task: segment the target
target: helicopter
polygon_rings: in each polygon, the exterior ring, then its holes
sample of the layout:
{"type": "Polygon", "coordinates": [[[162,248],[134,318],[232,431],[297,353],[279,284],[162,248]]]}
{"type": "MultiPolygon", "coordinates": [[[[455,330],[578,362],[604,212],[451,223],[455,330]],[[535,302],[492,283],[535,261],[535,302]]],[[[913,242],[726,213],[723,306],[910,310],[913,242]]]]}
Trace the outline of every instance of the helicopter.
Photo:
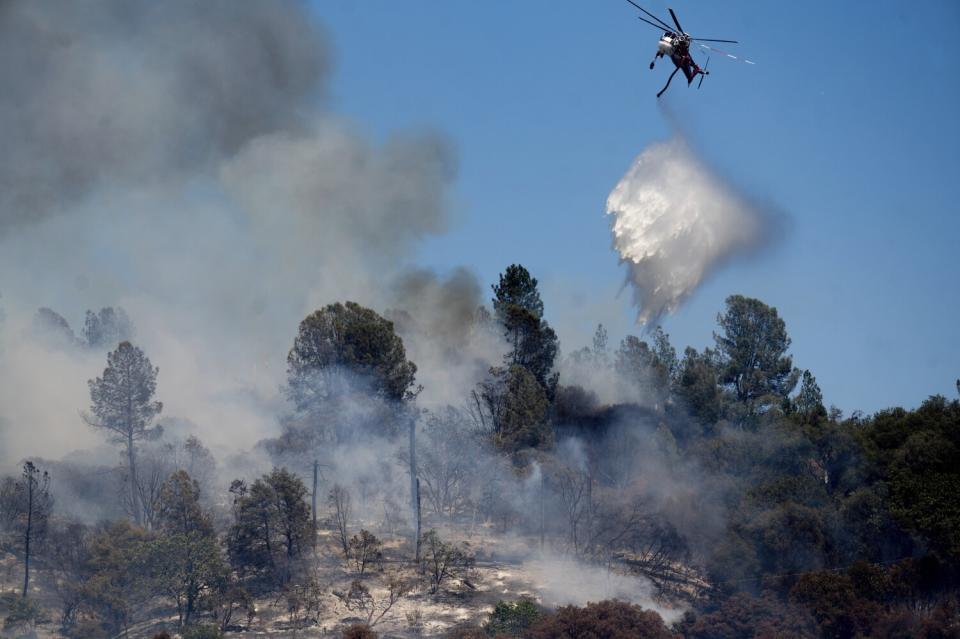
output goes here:
{"type": "Polygon", "coordinates": [[[690,47],[693,42],[702,49],[716,52],[729,58],[751,64],[755,62],[741,58],[702,43],[706,42],[719,43],[739,43],[735,40],[694,38],[683,30],[673,9],[667,8],[676,27],[676,30],[664,21],[658,18],[632,0],[626,1],[648,16],[652,21],[640,16],[640,20],[664,32],[657,45],[657,51],[654,58],[650,63],[649,68],[654,69],[656,60],[667,55],[676,67],[669,77],[665,86],[657,94],[658,99],[666,91],[677,71],[683,71],[689,86],[699,74],[700,78],[698,89],[702,86],[703,80],[710,73],[707,69],[710,58],[708,57],[703,69],[694,61],[690,52],[690,47]]]}

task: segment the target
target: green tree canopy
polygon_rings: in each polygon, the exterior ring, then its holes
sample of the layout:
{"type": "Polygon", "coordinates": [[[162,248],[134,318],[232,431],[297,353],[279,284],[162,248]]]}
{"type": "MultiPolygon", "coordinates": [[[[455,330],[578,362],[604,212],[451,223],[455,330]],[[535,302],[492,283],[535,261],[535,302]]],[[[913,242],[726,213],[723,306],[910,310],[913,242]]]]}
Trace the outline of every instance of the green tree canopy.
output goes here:
{"type": "Polygon", "coordinates": [[[494,445],[504,451],[515,452],[521,449],[549,446],[553,444],[553,432],[548,420],[549,402],[545,391],[530,371],[518,364],[507,368],[495,369],[493,379],[483,383],[477,397],[482,406],[482,418],[494,445]]]}
{"type": "Polygon", "coordinates": [[[243,482],[235,481],[231,489],[234,495],[234,521],[228,540],[228,548],[232,563],[242,572],[251,572],[274,578],[282,584],[288,581],[293,562],[309,544],[312,530],[309,505],[306,500],[308,492],[301,479],[292,474],[286,468],[276,468],[270,473],[257,480],[248,488],[243,482]]]}
{"type": "Polygon", "coordinates": [[[164,482],[160,492],[159,520],[161,530],[168,534],[182,534],[199,533],[205,535],[213,535],[213,527],[209,517],[203,510],[200,504],[200,488],[198,483],[190,477],[185,470],[177,470],[164,482]]]}
{"type": "Polygon", "coordinates": [[[311,314],[301,322],[294,344],[288,355],[288,380],[290,395],[300,409],[305,408],[318,401],[326,399],[344,392],[358,383],[364,385],[366,390],[387,400],[400,401],[412,398],[417,365],[407,359],[402,339],[394,332],[393,324],[372,310],[352,302],[330,304],[311,314]]]}
{"type": "Polygon", "coordinates": [[[646,395],[645,400],[660,402],[669,391],[670,383],[670,364],[662,361],[657,353],[647,343],[632,335],[628,335],[621,342],[615,356],[615,369],[624,378],[632,383],[646,395]]]}
{"type": "Polygon", "coordinates": [[[732,389],[738,400],[746,404],[750,412],[762,404],[774,403],[787,397],[797,383],[797,375],[794,371],[791,357],[786,354],[791,342],[787,334],[784,321],[779,317],[776,308],[768,306],[759,300],[734,294],[726,299],[726,311],[717,318],[722,333],[714,333],[720,361],[720,382],[732,389]]]}
{"type": "Polygon", "coordinates": [[[544,306],[539,293],[537,279],[532,277],[526,268],[518,264],[512,264],[500,275],[498,284],[492,286],[494,294],[493,305],[496,316],[500,321],[504,322],[510,309],[514,307],[524,309],[539,320],[543,316],[544,306]]]}
{"type": "Polygon", "coordinates": [[[135,520],[139,523],[144,519],[138,493],[137,454],[137,443],[142,440],[154,438],[162,432],[159,426],[151,427],[152,420],[162,411],[162,403],[153,400],[158,372],[142,350],[125,340],[112,352],[108,354],[108,364],[102,376],[88,382],[92,404],[89,415],[84,418],[93,427],[107,432],[111,442],[124,446],[128,464],[131,506],[135,520]]]}
{"type": "Polygon", "coordinates": [[[678,372],[675,384],[675,392],[692,415],[703,424],[715,424],[721,415],[721,395],[719,387],[719,374],[716,362],[716,352],[706,348],[702,354],[691,347],[687,347],[683,357],[678,366],[678,372]]]}
{"type": "Polygon", "coordinates": [[[960,401],[947,401],[943,396],[932,396],[916,410],[892,409],[880,412],[860,427],[860,436],[871,462],[878,481],[889,488],[889,509],[904,528],[920,534],[938,551],[955,562],[960,563],[960,401]]]}
{"type": "Polygon", "coordinates": [[[543,304],[537,287],[538,283],[522,265],[515,264],[510,266],[499,277],[499,283],[492,286],[494,297],[492,301],[496,318],[502,326],[511,349],[504,361],[509,366],[521,366],[527,369],[551,397],[558,379],[552,373],[559,346],[555,332],[543,318],[543,304]]]}
{"type": "Polygon", "coordinates": [[[153,587],[167,595],[176,602],[180,626],[189,625],[199,611],[206,607],[208,602],[228,581],[229,568],[221,555],[221,549],[214,535],[195,530],[190,532],[161,536],[150,543],[146,551],[148,568],[153,587]]]}
{"type": "Polygon", "coordinates": [[[826,418],[827,412],[823,404],[823,398],[821,390],[816,381],[815,377],[811,374],[809,370],[805,370],[802,375],[799,393],[793,402],[794,411],[808,421],[815,421],[819,419],[826,418]]]}

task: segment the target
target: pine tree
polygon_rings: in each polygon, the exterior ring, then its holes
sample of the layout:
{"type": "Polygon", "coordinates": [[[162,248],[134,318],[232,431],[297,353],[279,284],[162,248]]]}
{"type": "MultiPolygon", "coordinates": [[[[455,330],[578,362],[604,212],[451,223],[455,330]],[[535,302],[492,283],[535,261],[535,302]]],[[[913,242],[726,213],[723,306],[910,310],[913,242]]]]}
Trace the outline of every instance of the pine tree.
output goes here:
{"type": "Polygon", "coordinates": [[[496,318],[503,327],[510,349],[505,359],[506,366],[521,366],[528,370],[551,398],[557,383],[557,376],[552,372],[559,347],[555,331],[542,319],[544,307],[537,287],[539,282],[521,265],[515,264],[510,266],[499,277],[499,283],[492,286],[494,297],[492,301],[496,318]]]}
{"type": "Polygon", "coordinates": [[[153,400],[158,372],[141,349],[126,341],[120,343],[116,349],[108,355],[108,364],[102,376],[88,382],[92,403],[89,415],[85,415],[85,421],[92,427],[106,431],[111,442],[123,446],[127,458],[131,507],[137,525],[143,522],[143,513],[138,495],[137,442],[158,437],[163,430],[158,426],[151,427],[152,420],[162,411],[162,403],[153,400]]]}

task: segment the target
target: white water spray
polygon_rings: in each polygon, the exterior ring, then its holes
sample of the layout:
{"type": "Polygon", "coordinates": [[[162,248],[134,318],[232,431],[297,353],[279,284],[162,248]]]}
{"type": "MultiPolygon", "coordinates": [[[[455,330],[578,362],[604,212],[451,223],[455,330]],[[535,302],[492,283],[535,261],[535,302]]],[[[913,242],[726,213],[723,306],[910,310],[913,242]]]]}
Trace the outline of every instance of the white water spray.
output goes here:
{"type": "Polygon", "coordinates": [[[642,152],[608,197],[607,214],[613,217],[612,228],[614,244],[622,262],[628,265],[628,280],[634,291],[634,300],[638,308],[638,324],[654,325],[663,315],[674,312],[714,270],[731,258],[748,254],[761,246],[768,235],[770,218],[700,161],[682,138],[675,137],[669,141],[652,145],[642,152]]]}

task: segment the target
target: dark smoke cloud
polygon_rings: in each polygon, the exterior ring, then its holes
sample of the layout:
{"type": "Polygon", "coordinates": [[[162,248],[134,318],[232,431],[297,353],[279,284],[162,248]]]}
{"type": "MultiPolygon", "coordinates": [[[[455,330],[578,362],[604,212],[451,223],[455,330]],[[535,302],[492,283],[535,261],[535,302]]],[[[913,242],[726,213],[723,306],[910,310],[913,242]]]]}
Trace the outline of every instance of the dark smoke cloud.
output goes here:
{"type": "Polygon", "coordinates": [[[78,326],[85,309],[123,305],[138,328],[136,340],[161,370],[157,389],[166,416],[189,418],[207,444],[236,452],[276,432],[286,356],[299,320],[318,307],[347,298],[383,311],[395,299],[390,285],[407,268],[420,238],[445,231],[448,215],[447,190],[458,169],[455,152],[444,136],[431,132],[399,132],[382,144],[372,143],[357,126],[328,111],[323,101],[331,63],[327,38],[304,3],[221,0],[27,2],[0,2],[0,255],[0,287],[8,318],[0,327],[0,447],[7,462],[32,453],[53,457],[100,440],[78,421],[89,400],[85,381],[103,372],[104,354],[57,350],[30,337],[27,327],[38,307],[50,307],[78,326]],[[43,451],[33,450],[37,441],[47,442],[43,451]]]}
{"type": "Polygon", "coordinates": [[[0,236],[13,224],[39,220],[53,209],[64,209],[95,186],[107,183],[151,183],[189,175],[210,166],[259,135],[298,128],[309,100],[321,96],[330,61],[324,38],[300,2],[271,3],[224,0],[150,2],[146,0],[77,0],[69,2],[3,2],[0,8],[0,149],[0,236]]]}
{"type": "Polygon", "coordinates": [[[444,277],[425,269],[413,270],[400,275],[391,288],[392,293],[388,302],[396,328],[407,346],[408,354],[419,366],[418,378],[425,388],[418,400],[419,404],[432,408],[463,403],[467,389],[474,388],[478,382],[486,377],[491,366],[501,364],[507,347],[498,327],[484,321],[478,310],[485,304],[484,289],[473,272],[460,268],[444,277]]]}

